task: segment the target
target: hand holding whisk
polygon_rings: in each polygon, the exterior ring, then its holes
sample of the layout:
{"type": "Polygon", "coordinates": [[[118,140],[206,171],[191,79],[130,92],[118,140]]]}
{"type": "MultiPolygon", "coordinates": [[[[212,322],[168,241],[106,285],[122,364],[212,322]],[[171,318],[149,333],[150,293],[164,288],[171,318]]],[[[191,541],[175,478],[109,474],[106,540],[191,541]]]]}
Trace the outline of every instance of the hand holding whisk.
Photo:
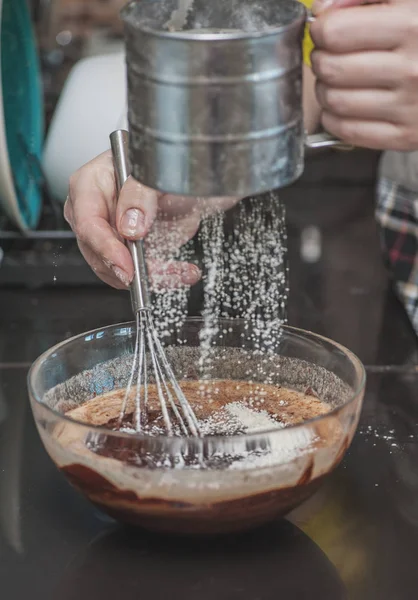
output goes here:
{"type": "MultiPolygon", "coordinates": [[[[146,432],[148,405],[148,385],[155,384],[167,435],[174,435],[178,430],[185,436],[199,436],[200,432],[197,418],[179,385],[167,359],[153,322],[143,240],[133,242],[128,240],[128,247],[131,253],[134,265],[134,277],[130,287],[132,307],[136,320],[136,337],[132,367],[119,417],[119,426],[122,425],[130,396],[135,392],[134,428],[138,432],[146,432]]],[[[119,130],[112,133],[110,137],[118,193],[129,176],[130,172],[128,157],[128,147],[129,135],[127,131],[119,130]]]]}

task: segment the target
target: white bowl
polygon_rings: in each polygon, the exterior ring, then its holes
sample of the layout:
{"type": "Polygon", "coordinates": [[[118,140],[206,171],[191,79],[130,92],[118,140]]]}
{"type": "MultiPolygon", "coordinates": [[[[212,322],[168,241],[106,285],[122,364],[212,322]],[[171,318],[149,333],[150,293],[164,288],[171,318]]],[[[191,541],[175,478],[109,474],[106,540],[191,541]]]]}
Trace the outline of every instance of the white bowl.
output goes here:
{"type": "Polygon", "coordinates": [[[76,64],[68,77],[52,120],[46,142],[44,156],[44,170],[50,192],[55,199],[64,202],[68,192],[68,180],[72,173],[99,154],[109,148],[109,133],[118,128],[127,128],[127,92],[124,51],[111,54],[91,57],[83,59],[76,64]]]}

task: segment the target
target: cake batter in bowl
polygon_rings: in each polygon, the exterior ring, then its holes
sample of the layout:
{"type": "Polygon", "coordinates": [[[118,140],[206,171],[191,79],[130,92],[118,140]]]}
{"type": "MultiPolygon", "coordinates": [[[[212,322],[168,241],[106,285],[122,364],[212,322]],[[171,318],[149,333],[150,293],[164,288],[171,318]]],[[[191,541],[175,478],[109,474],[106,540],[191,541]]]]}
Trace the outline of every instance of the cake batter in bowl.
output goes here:
{"type": "Polygon", "coordinates": [[[336,343],[314,334],[289,327],[277,328],[275,350],[263,352],[250,323],[237,319],[221,321],[203,370],[199,333],[204,325],[200,319],[187,319],[184,325],[167,343],[167,355],[178,379],[201,424],[204,435],[200,438],[186,438],[179,435],[167,436],[161,424],[157,396],[150,388],[146,431],[136,433],[133,428],[134,396],[129,401],[124,422],[120,423],[118,418],[130,370],[135,333],[134,323],[112,326],[77,336],[50,349],[34,363],[29,374],[29,389],[34,417],[43,442],[51,458],[74,486],[105,512],[120,521],[154,530],[185,534],[218,534],[248,529],[286,514],[309,497],[340,462],[351,442],[357,426],[364,394],[365,372],[361,362],[349,351],[336,343]]]}

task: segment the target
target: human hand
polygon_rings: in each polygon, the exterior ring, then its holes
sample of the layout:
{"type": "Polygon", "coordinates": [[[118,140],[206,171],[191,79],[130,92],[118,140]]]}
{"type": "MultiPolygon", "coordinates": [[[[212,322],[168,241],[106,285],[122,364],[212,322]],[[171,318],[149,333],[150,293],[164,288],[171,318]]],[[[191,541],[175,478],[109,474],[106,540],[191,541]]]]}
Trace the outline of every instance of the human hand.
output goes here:
{"type": "Polygon", "coordinates": [[[416,0],[391,0],[378,4],[362,0],[316,0],[312,10],[318,18],[311,26],[311,34],[316,47],[312,55],[312,67],[317,79],[316,92],[318,100],[323,110],[321,120],[326,130],[349,144],[376,149],[407,151],[418,149],[418,14],[416,0]],[[341,7],[345,10],[332,10],[341,7]]]}
{"type": "Polygon", "coordinates": [[[128,178],[117,200],[113,161],[111,152],[107,151],[82,167],[70,178],[69,195],[64,207],[64,215],[76,235],[80,251],[97,276],[106,283],[118,289],[126,289],[134,276],[134,269],[130,253],[123,239],[135,240],[143,238],[149,234],[146,241],[151,244],[151,258],[147,264],[152,288],[169,288],[194,285],[200,278],[201,274],[197,266],[189,263],[166,260],[182,245],[194,236],[198,229],[201,218],[220,210],[227,210],[239,200],[234,198],[218,198],[204,199],[184,198],[163,194],[145,187],[132,178],[128,178]]]}

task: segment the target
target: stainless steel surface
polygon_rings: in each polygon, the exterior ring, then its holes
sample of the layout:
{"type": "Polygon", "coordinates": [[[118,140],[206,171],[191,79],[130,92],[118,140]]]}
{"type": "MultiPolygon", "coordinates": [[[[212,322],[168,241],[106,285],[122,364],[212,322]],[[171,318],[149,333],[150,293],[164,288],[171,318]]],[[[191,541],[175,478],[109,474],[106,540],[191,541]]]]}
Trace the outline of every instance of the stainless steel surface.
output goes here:
{"type": "Polygon", "coordinates": [[[334,148],[338,150],[351,150],[355,148],[352,145],[346,144],[334,137],[330,134],[326,132],[319,133],[307,136],[305,142],[306,149],[311,150],[321,149],[328,148],[334,148]]]}
{"type": "Polygon", "coordinates": [[[302,106],[302,42],[307,15],[304,6],[293,0],[266,0],[262,3],[251,0],[211,0],[186,0],[186,5],[191,5],[184,20],[185,0],[144,1],[129,3],[122,13],[125,25],[127,53],[130,154],[133,176],[149,187],[173,194],[195,196],[251,195],[288,185],[301,175],[304,165],[305,137],[302,106]],[[179,9],[185,26],[179,31],[172,31],[173,17],[179,9]]]}
{"type": "MultiPolygon", "coordinates": [[[[199,435],[199,427],[195,414],[183,393],[168,362],[162,345],[158,337],[152,318],[144,246],[142,240],[137,242],[128,242],[134,264],[135,274],[130,288],[133,311],[136,316],[136,326],[137,330],[131,371],[119,417],[119,426],[122,426],[128,402],[134,394],[135,398],[134,425],[137,432],[143,431],[147,421],[148,386],[150,382],[155,384],[166,429],[167,435],[172,435],[174,431],[169,409],[184,435],[199,435]]],[[[117,192],[119,193],[130,173],[128,157],[129,135],[127,131],[117,130],[110,135],[111,145],[115,169],[117,192]]]]}
{"type": "MultiPolygon", "coordinates": [[[[134,242],[128,240],[127,244],[132,256],[135,271],[133,280],[130,287],[132,305],[134,314],[141,310],[150,306],[150,300],[148,288],[148,277],[145,256],[144,245],[142,239],[134,242]]],[[[118,195],[123,185],[130,175],[130,171],[128,155],[128,149],[129,135],[127,131],[121,130],[117,130],[110,135],[110,139],[115,168],[115,172],[117,188],[118,195]]]]}

